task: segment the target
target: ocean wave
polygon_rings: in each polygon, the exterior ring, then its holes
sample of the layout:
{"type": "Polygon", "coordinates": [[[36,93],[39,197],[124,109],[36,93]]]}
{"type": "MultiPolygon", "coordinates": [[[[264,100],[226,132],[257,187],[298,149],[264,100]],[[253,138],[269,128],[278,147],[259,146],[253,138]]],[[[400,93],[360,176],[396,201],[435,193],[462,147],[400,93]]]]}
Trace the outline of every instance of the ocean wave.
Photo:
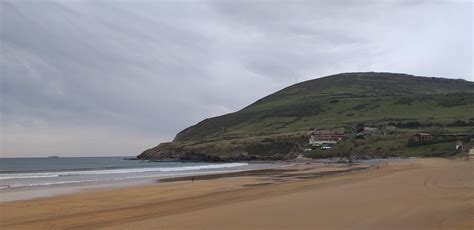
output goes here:
{"type": "MultiPolygon", "coordinates": [[[[159,178],[173,177],[180,176],[197,175],[201,175],[211,173],[210,171],[197,172],[199,173],[191,172],[187,172],[176,174],[177,173],[172,173],[156,175],[149,175],[129,176],[116,178],[100,179],[92,179],[76,180],[62,181],[50,182],[36,183],[18,184],[0,185],[0,190],[5,189],[11,189],[27,187],[41,187],[46,186],[65,185],[69,184],[90,183],[98,182],[115,181],[119,181],[133,179],[159,178]]],[[[226,170],[219,170],[213,172],[229,172],[226,170]]],[[[240,171],[239,169],[235,171],[240,171]]]]}
{"type": "Polygon", "coordinates": [[[28,175],[22,174],[24,175],[18,174],[11,174],[11,176],[7,174],[5,174],[9,176],[0,175],[0,180],[13,179],[27,179],[32,178],[30,179],[37,178],[49,178],[58,177],[60,176],[56,174],[46,175],[28,175]]]}
{"type": "Polygon", "coordinates": [[[29,173],[0,174],[0,180],[17,179],[49,178],[58,177],[70,176],[93,175],[115,174],[136,173],[159,172],[177,172],[182,171],[203,170],[207,170],[229,168],[239,167],[248,165],[248,163],[226,163],[222,164],[203,165],[195,166],[168,167],[135,168],[94,170],[76,171],[49,172],[29,173]]]}

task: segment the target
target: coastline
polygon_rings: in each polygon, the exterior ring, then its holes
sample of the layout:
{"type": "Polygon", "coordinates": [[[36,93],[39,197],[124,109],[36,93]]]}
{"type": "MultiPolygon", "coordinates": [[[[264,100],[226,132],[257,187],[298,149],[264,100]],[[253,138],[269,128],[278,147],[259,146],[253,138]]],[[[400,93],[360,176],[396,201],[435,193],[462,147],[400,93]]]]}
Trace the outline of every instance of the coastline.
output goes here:
{"type": "Polygon", "coordinates": [[[235,169],[229,168],[210,171],[199,171],[181,172],[171,175],[155,175],[147,177],[130,178],[110,180],[89,181],[73,183],[65,183],[37,186],[27,186],[12,188],[6,188],[0,189],[0,203],[22,200],[28,200],[72,194],[104,190],[104,189],[125,188],[129,187],[154,184],[158,182],[160,183],[174,180],[174,178],[193,177],[200,176],[225,174],[234,173],[239,173],[249,171],[255,171],[271,169],[290,166],[292,163],[284,162],[256,162],[258,163],[251,162],[256,168],[250,166],[246,169],[235,169]]]}
{"type": "MultiPolygon", "coordinates": [[[[249,176],[260,176],[274,174],[280,174],[284,172],[293,171],[297,169],[285,169],[296,165],[311,164],[311,167],[325,167],[342,166],[347,164],[334,160],[322,160],[305,159],[296,161],[263,161],[241,162],[233,162],[236,163],[249,163],[245,168],[228,168],[209,171],[200,171],[178,172],[174,174],[158,175],[153,175],[141,177],[136,177],[105,180],[97,180],[68,183],[62,183],[43,185],[32,186],[12,187],[4,188],[0,189],[0,203],[21,200],[29,200],[39,198],[52,197],[62,195],[73,194],[115,188],[124,188],[149,184],[191,180],[208,180],[226,177],[249,176]]],[[[370,160],[362,160],[354,163],[354,165],[361,165],[372,166],[384,162],[395,162],[404,161],[399,159],[374,159],[370,160]]]]}
{"type": "Polygon", "coordinates": [[[472,222],[474,179],[465,176],[474,169],[474,161],[469,161],[438,159],[420,159],[416,160],[384,164],[373,167],[366,165],[355,165],[351,167],[344,165],[323,165],[319,163],[298,163],[280,170],[265,170],[253,172],[230,173],[219,176],[206,175],[190,181],[188,176],[163,183],[141,185],[123,188],[103,189],[90,192],[27,200],[0,203],[2,229],[63,228],[164,229],[187,229],[195,227],[211,229],[286,229],[291,228],[306,229],[310,228],[393,229],[421,228],[470,229],[472,222]]]}

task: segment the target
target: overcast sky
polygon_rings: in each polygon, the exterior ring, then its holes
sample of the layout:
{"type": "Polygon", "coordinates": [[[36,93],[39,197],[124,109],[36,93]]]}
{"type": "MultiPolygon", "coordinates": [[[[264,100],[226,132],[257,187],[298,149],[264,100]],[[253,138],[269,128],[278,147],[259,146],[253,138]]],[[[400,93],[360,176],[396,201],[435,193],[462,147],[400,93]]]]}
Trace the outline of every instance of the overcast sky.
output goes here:
{"type": "Polygon", "coordinates": [[[260,98],[294,83],[296,78],[300,81],[342,72],[363,71],[382,71],[473,80],[473,1],[427,1],[417,0],[395,1],[259,1],[103,1],[99,0],[41,1],[1,1],[1,157],[58,155],[63,156],[134,155],[163,141],[170,141],[177,132],[205,118],[236,111],[260,98]]]}

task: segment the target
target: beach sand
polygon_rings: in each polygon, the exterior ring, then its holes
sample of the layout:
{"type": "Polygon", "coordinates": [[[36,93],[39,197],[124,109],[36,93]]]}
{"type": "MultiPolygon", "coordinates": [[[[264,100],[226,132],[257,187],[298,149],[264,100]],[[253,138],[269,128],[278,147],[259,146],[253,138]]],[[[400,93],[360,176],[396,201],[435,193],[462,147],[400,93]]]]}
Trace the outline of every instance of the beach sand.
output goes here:
{"type": "Polygon", "coordinates": [[[94,228],[115,229],[474,229],[474,161],[435,159],[419,159],[368,168],[361,166],[349,167],[340,165],[298,164],[284,169],[266,170],[225,175],[175,179],[170,182],[124,188],[106,189],[90,192],[27,200],[0,203],[1,229],[48,229],[79,228],[88,229],[94,228]]]}

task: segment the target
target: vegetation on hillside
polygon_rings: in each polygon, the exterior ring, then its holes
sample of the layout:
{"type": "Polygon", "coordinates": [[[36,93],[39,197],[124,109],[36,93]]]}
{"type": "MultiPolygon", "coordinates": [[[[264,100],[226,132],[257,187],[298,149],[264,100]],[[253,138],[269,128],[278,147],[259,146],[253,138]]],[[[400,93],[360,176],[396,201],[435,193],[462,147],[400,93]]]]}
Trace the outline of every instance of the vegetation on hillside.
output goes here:
{"type": "Polygon", "coordinates": [[[158,146],[143,153],[141,158],[182,158],[181,155],[203,154],[207,156],[229,159],[257,159],[290,158],[307,148],[308,130],[341,127],[345,127],[348,132],[348,139],[328,151],[313,151],[304,154],[313,157],[324,157],[343,156],[347,152],[360,157],[413,156],[455,154],[448,146],[453,146],[456,138],[468,138],[474,134],[474,83],[463,80],[421,77],[403,74],[383,73],[374,73],[344,73],[308,81],[293,85],[261,99],[237,112],[205,120],[180,132],[172,143],[163,144],[166,148],[158,146]],[[419,131],[430,132],[441,135],[454,135],[454,139],[433,143],[427,143],[423,146],[409,146],[408,141],[411,135],[419,131]],[[360,125],[390,130],[386,135],[362,140],[354,139],[355,129],[360,125]]]}

